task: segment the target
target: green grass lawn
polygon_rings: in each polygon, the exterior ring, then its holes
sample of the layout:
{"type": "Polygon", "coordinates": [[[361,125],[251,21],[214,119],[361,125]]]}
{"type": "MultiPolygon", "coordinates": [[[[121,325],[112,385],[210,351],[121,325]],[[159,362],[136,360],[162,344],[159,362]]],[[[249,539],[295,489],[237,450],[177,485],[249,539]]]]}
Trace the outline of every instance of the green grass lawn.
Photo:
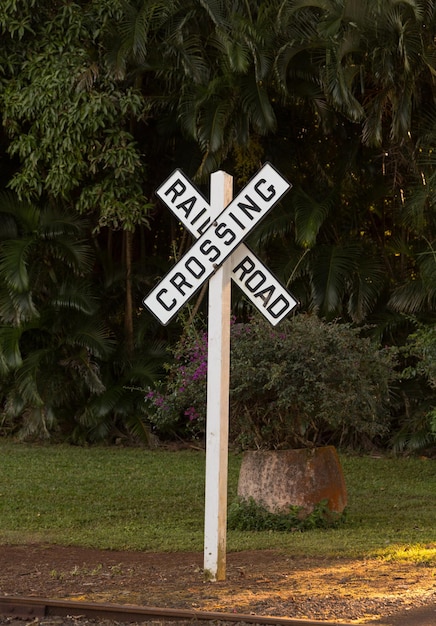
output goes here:
{"type": "MultiPolygon", "coordinates": [[[[205,454],[197,451],[171,451],[130,448],[83,448],[60,445],[35,446],[0,441],[0,543],[18,544],[36,541],[101,548],[155,551],[199,551],[203,550],[204,480],[205,454]]],[[[359,557],[379,555],[385,558],[404,559],[436,563],[436,461],[417,458],[378,458],[345,456],[341,455],[348,491],[348,506],[346,522],[338,528],[294,533],[228,531],[227,551],[277,548],[288,554],[327,557],[359,557]]],[[[229,461],[229,504],[235,497],[241,456],[230,453],[229,461]]]]}

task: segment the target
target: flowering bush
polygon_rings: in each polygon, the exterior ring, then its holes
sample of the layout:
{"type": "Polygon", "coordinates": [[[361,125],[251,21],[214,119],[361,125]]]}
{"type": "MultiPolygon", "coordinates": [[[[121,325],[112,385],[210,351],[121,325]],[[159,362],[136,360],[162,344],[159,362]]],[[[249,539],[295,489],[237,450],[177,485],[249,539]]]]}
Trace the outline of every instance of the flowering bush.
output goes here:
{"type": "MultiPolygon", "coordinates": [[[[386,434],[389,426],[390,384],[394,377],[395,354],[390,350],[377,348],[370,340],[359,336],[359,331],[345,324],[323,322],[315,316],[298,315],[274,328],[260,317],[253,318],[249,324],[233,324],[231,336],[230,430],[232,441],[244,448],[265,448],[302,447],[327,443],[359,446],[386,434]]],[[[147,398],[152,413],[149,417],[161,434],[173,432],[183,436],[190,433],[199,436],[203,435],[206,412],[207,337],[204,333],[185,336],[176,347],[173,364],[168,367],[168,376],[159,388],[149,391],[147,398]]]]}
{"type": "Polygon", "coordinates": [[[189,436],[193,437],[200,436],[204,433],[206,409],[207,353],[207,335],[205,331],[197,332],[193,329],[181,338],[174,349],[172,364],[167,366],[167,378],[153,389],[147,391],[146,400],[149,411],[149,418],[160,435],[177,435],[181,437],[189,436]]]}

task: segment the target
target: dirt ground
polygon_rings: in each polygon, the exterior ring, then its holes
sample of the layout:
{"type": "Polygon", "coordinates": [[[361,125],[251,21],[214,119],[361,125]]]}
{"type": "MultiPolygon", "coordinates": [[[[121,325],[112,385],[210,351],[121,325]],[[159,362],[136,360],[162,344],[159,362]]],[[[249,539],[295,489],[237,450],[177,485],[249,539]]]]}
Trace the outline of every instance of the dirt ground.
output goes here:
{"type": "Polygon", "coordinates": [[[36,544],[21,546],[0,546],[0,596],[33,596],[52,599],[71,599],[93,602],[106,602],[156,607],[183,608],[212,611],[351,622],[361,624],[389,617],[388,624],[436,625],[436,568],[403,563],[387,563],[375,560],[292,558],[275,551],[266,551],[231,553],[227,555],[226,581],[205,583],[202,568],[203,555],[199,553],[166,553],[162,554],[90,550],[79,548],[36,544]]]}

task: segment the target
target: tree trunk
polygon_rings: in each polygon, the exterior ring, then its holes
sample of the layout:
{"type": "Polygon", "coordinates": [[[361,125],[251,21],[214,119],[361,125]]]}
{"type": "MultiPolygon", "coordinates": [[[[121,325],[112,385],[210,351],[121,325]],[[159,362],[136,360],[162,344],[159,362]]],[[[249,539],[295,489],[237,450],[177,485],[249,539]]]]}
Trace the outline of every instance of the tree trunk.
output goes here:
{"type": "Polygon", "coordinates": [[[125,332],[125,352],[130,359],[133,355],[134,347],[133,316],[132,280],[132,253],[133,233],[130,231],[124,231],[125,254],[126,276],[126,289],[125,312],[124,326],[125,332]]]}

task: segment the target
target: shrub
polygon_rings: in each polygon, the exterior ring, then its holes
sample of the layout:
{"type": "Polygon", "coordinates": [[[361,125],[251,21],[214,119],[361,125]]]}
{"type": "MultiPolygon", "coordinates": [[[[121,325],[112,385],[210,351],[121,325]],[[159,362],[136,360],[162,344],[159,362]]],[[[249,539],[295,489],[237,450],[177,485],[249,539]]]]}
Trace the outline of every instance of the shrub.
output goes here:
{"type": "Polygon", "coordinates": [[[158,434],[166,437],[175,435],[181,437],[195,437],[203,435],[205,426],[206,406],[207,352],[207,335],[205,331],[197,332],[194,328],[190,328],[181,338],[173,350],[171,364],[166,364],[167,377],[153,388],[149,388],[146,395],[146,402],[149,412],[149,420],[154,426],[158,434]]]}
{"type": "Polygon", "coordinates": [[[252,498],[246,499],[238,498],[229,506],[228,517],[228,526],[230,530],[251,531],[266,531],[293,532],[311,530],[315,528],[326,528],[335,527],[344,522],[346,517],[346,512],[341,514],[330,511],[327,505],[327,501],[323,501],[316,505],[311,513],[305,514],[300,506],[290,506],[288,511],[273,513],[252,498]]]}
{"type": "Polygon", "coordinates": [[[414,359],[414,365],[406,368],[403,372],[403,377],[412,378],[417,375],[424,377],[427,381],[431,388],[436,389],[436,330],[434,326],[428,326],[420,325],[416,331],[409,336],[406,345],[403,349],[403,353],[405,357],[414,359]]]}
{"type": "Polygon", "coordinates": [[[417,330],[408,336],[406,344],[399,351],[405,365],[399,375],[401,383],[400,391],[403,404],[401,416],[392,440],[394,450],[399,452],[424,450],[436,445],[436,330],[433,325],[418,325],[417,330]]]}
{"type": "MultiPolygon", "coordinates": [[[[319,445],[329,443],[359,447],[386,434],[389,426],[390,384],[394,376],[395,353],[391,350],[379,348],[367,338],[362,338],[357,330],[345,324],[323,322],[315,316],[298,315],[274,328],[260,317],[255,317],[247,324],[233,324],[231,339],[230,428],[231,440],[243,448],[287,448],[319,445]]],[[[150,418],[159,432],[193,432],[197,435],[203,434],[206,411],[207,338],[206,333],[187,336],[176,346],[174,363],[168,367],[168,376],[158,389],[149,391],[147,399],[151,413],[150,418]]]]}
{"type": "Polygon", "coordinates": [[[359,331],[346,324],[324,322],[315,316],[298,315],[280,325],[278,329],[272,328],[262,319],[256,318],[248,325],[235,326],[233,332],[231,401],[232,433],[245,447],[290,448],[326,444],[361,446],[387,433],[389,421],[390,384],[394,376],[394,354],[392,350],[378,348],[370,339],[361,337],[359,331]]]}

